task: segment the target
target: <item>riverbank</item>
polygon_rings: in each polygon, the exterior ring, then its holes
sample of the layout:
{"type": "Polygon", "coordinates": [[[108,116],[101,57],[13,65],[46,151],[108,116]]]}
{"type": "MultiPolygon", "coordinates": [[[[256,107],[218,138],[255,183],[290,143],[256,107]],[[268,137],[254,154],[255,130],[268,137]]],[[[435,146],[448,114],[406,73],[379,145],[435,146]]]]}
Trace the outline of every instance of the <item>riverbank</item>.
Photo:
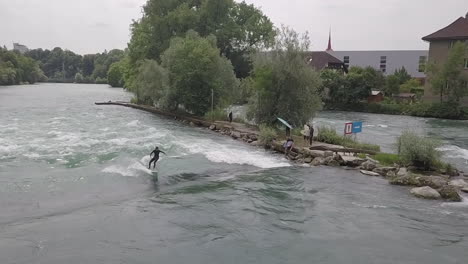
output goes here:
{"type": "Polygon", "coordinates": [[[300,137],[292,136],[296,143],[289,153],[285,153],[284,143],[284,139],[275,139],[270,142],[260,142],[260,131],[254,126],[238,123],[230,123],[223,121],[217,121],[211,122],[198,117],[177,113],[164,111],[154,107],[134,104],[126,102],[108,102],[94,103],[97,105],[115,105],[133,108],[153,113],[175,119],[193,126],[199,126],[244,142],[255,147],[263,147],[285,155],[292,162],[306,166],[340,166],[359,170],[362,174],[370,176],[380,176],[386,178],[390,184],[416,187],[410,191],[414,196],[429,199],[442,199],[454,202],[459,202],[463,200],[460,192],[468,192],[468,184],[464,180],[468,175],[464,175],[456,169],[448,171],[444,174],[440,174],[435,172],[423,172],[419,171],[415,168],[406,168],[396,164],[382,164],[377,160],[373,159],[370,155],[375,155],[379,152],[367,150],[348,148],[339,145],[335,145],[318,142],[314,142],[312,146],[307,146],[300,137]]]}
{"type": "Polygon", "coordinates": [[[379,114],[400,115],[420,117],[425,117],[458,120],[468,120],[468,108],[456,106],[450,103],[433,103],[435,104],[418,102],[419,103],[407,104],[368,103],[337,104],[325,104],[324,110],[344,111],[348,111],[379,114]]]}

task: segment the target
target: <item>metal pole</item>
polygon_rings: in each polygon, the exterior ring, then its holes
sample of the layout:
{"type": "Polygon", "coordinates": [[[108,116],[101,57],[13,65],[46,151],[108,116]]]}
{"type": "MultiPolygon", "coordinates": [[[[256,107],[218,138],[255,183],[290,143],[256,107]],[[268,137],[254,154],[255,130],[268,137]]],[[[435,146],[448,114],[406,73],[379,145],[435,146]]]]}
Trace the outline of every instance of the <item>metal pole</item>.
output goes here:
{"type": "Polygon", "coordinates": [[[214,122],[214,91],[212,88],[211,90],[212,97],[211,100],[212,98],[211,102],[212,118],[212,122],[214,122]]]}

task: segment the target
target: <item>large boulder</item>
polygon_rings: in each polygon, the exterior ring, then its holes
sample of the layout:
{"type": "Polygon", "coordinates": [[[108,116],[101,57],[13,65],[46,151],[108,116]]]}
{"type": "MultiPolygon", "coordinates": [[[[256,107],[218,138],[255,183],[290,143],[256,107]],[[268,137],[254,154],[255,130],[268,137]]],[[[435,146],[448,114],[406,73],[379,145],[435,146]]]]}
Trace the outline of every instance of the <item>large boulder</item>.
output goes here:
{"type": "Polygon", "coordinates": [[[409,175],[402,176],[398,176],[394,177],[389,180],[389,183],[393,185],[412,186],[420,186],[419,178],[414,175],[409,174],[409,175]]]}
{"type": "Polygon", "coordinates": [[[462,200],[462,199],[458,192],[456,187],[448,185],[445,185],[447,186],[443,186],[440,190],[439,188],[439,192],[442,198],[453,202],[461,202],[462,200]]]}
{"type": "Polygon", "coordinates": [[[241,133],[237,131],[233,131],[231,132],[231,136],[233,139],[237,139],[241,137],[241,133]]]}
{"type": "Polygon", "coordinates": [[[463,189],[468,188],[468,184],[465,180],[461,179],[456,179],[458,180],[453,180],[449,182],[449,185],[453,186],[459,189],[463,189]]]}
{"type": "Polygon", "coordinates": [[[344,162],[344,165],[351,167],[358,167],[362,165],[366,160],[358,157],[348,156],[341,156],[344,162]]]}
{"type": "Polygon", "coordinates": [[[321,157],[317,157],[313,159],[311,163],[311,165],[316,166],[323,165],[324,163],[324,159],[321,157]]]}
{"type": "Polygon", "coordinates": [[[407,169],[403,167],[402,167],[398,170],[397,175],[398,176],[406,176],[408,173],[407,169]]]}
{"type": "Polygon", "coordinates": [[[428,186],[432,188],[437,189],[441,188],[446,185],[447,185],[448,181],[446,178],[439,176],[417,176],[416,178],[418,179],[420,186],[428,186]]]}
{"type": "Polygon", "coordinates": [[[380,176],[380,174],[375,172],[363,170],[360,170],[361,173],[365,175],[372,176],[380,176]]]}
{"type": "Polygon", "coordinates": [[[324,156],[325,158],[333,156],[333,152],[331,151],[324,151],[324,156]]]}
{"type": "Polygon", "coordinates": [[[308,157],[304,159],[304,163],[311,163],[312,162],[312,158],[310,157],[308,157]]]}
{"type": "Polygon", "coordinates": [[[377,167],[376,163],[375,163],[371,161],[368,160],[361,164],[360,168],[367,171],[372,171],[377,167]]]}
{"type": "Polygon", "coordinates": [[[441,194],[439,194],[439,192],[432,188],[428,186],[423,186],[425,187],[419,187],[411,189],[410,193],[417,197],[427,199],[439,199],[441,198],[441,194]]]}
{"type": "Polygon", "coordinates": [[[212,130],[216,130],[216,125],[212,124],[213,125],[210,125],[209,129],[212,130]]]}
{"type": "MultiPolygon", "coordinates": [[[[388,176],[388,173],[391,172],[395,173],[397,170],[397,168],[395,167],[377,167],[372,171],[375,172],[383,176],[388,176]]],[[[390,176],[394,176],[392,173],[390,176]]]]}

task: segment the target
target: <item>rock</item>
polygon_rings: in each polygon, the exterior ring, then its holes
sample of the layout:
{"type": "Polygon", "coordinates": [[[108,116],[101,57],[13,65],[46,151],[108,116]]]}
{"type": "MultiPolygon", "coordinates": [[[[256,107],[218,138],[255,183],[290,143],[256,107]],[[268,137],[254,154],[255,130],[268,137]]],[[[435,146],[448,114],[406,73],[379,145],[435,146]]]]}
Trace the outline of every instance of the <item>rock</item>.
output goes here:
{"type": "Polygon", "coordinates": [[[407,169],[403,167],[402,167],[398,170],[397,175],[398,176],[406,176],[408,173],[407,169]]]}
{"type": "Polygon", "coordinates": [[[467,193],[468,193],[468,188],[462,188],[461,191],[467,193]]]}
{"type": "Polygon", "coordinates": [[[248,139],[247,142],[248,143],[252,143],[254,141],[252,139],[248,139]]]}
{"type": "Polygon", "coordinates": [[[456,202],[460,202],[463,200],[457,191],[456,187],[448,185],[445,186],[443,186],[439,191],[441,197],[449,201],[456,202]]]}
{"type": "Polygon", "coordinates": [[[361,173],[365,175],[372,176],[380,176],[380,174],[375,172],[363,170],[360,170],[361,173]]]}
{"type": "Polygon", "coordinates": [[[388,178],[392,178],[396,176],[396,173],[393,171],[389,171],[385,176],[388,178]]]}
{"type": "Polygon", "coordinates": [[[437,189],[441,188],[446,185],[447,185],[448,181],[446,178],[439,176],[416,176],[416,178],[419,182],[419,185],[422,186],[428,186],[432,188],[437,189]]]}
{"type": "Polygon", "coordinates": [[[336,166],[334,167],[340,166],[340,164],[337,160],[333,159],[334,160],[329,161],[327,165],[330,166],[336,166]]]}
{"type": "Polygon", "coordinates": [[[235,139],[237,139],[241,137],[241,136],[240,132],[234,131],[231,132],[231,137],[235,139]]]}
{"type": "Polygon", "coordinates": [[[196,125],[192,122],[190,122],[189,125],[193,127],[196,125]]]}
{"type": "Polygon", "coordinates": [[[311,163],[311,165],[316,166],[323,165],[324,163],[324,159],[320,157],[317,157],[313,159],[311,163]]]}
{"type": "Polygon", "coordinates": [[[412,186],[420,186],[420,183],[416,176],[412,175],[406,175],[404,176],[398,176],[394,177],[389,180],[389,183],[393,185],[412,186]]]}
{"type": "Polygon", "coordinates": [[[423,186],[425,187],[420,187],[411,189],[410,193],[418,197],[426,199],[439,199],[441,198],[441,194],[439,192],[432,188],[428,186],[423,186]]]}
{"type": "Polygon", "coordinates": [[[453,180],[448,183],[448,184],[457,188],[460,189],[468,188],[468,184],[465,180],[461,179],[456,179],[458,180],[453,180]]]}
{"type": "Polygon", "coordinates": [[[366,159],[366,160],[371,162],[375,164],[380,164],[380,162],[371,158],[367,156],[366,159]]]}
{"type": "Polygon", "coordinates": [[[397,170],[397,168],[393,167],[376,167],[373,171],[383,176],[388,176],[386,175],[390,172],[396,172],[397,170]]]}
{"type": "Polygon", "coordinates": [[[258,141],[254,141],[249,144],[252,146],[261,146],[262,144],[258,141]]]}
{"type": "Polygon", "coordinates": [[[331,151],[324,151],[324,156],[325,158],[333,156],[333,152],[331,151]]]}
{"type": "Polygon", "coordinates": [[[335,161],[333,156],[331,156],[324,158],[324,159],[322,164],[325,165],[329,165],[330,162],[335,161]]]}
{"type": "Polygon", "coordinates": [[[351,167],[358,167],[362,165],[366,160],[358,157],[346,156],[342,156],[342,158],[344,162],[345,165],[351,167]]]}
{"type": "Polygon", "coordinates": [[[216,125],[212,124],[209,128],[211,130],[216,130],[216,125]]]}
{"type": "Polygon", "coordinates": [[[310,157],[304,159],[304,163],[311,163],[312,162],[312,158],[310,157]]]}
{"type": "Polygon", "coordinates": [[[258,139],[256,135],[254,134],[250,134],[249,137],[252,141],[257,141],[258,139]]]}
{"type": "Polygon", "coordinates": [[[372,171],[376,168],[376,163],[374,163],[372,162],[368,160],[364,162],[361,166],[361,167],[363,170],[372,171]]]}

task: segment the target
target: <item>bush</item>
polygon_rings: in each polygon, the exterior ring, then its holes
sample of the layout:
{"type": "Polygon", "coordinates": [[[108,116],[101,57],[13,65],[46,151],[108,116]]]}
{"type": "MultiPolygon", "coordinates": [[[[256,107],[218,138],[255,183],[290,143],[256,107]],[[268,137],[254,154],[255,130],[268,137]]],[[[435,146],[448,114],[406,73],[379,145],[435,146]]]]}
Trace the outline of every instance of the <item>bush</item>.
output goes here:
{"type": "Polygon", "coordinates": [[[342,136],[337,134],[336,130],[330,127],[319,127],[318,130],[318,134],[317,139],[318,141],[330,144],[340,145],[346,147],[366,150],[375,151],[377,152],[380,151],[380,146],[372,144],[358,142],[349,137],[342,136]]]}
{"type": "Polygon", "coordinates": [[[259,138],[259,142],[266,146],[267,145],[273,141],[277,136],[276,130],[264,124],[261,124],[259,127],[260,131],[259,138]]]}
{"type": "Polygon", "coordinates": [[[205,114],[205,116],[204,116],[206,120],[225,121],[227,120],[227,114],[225,110],[221,109],[215,109],[214,111],[210,111],[205,114]]]}
{"type": "Polygon", "coordinates": [[[441,153],[437,149],[440,145],[437,141],[420,136],[413,132],[405,131],[397,140],[397,147],[398,153],[403,164],[407,166],[415,166],[422,169],[427,170],[433,170],[438,169],[441,163],[440,159],[441,153]]]}

